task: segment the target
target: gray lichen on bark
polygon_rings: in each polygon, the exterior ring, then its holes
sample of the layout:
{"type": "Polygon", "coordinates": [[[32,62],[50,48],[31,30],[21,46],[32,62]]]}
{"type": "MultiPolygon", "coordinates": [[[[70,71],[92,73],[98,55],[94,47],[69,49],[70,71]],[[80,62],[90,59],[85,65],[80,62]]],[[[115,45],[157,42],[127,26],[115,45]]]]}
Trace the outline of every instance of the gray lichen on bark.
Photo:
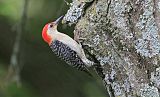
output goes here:
{"type": "Polygon", "coordinates": [[[72,3],[70,3],[69,2],[70,8],[66,14],[63,19],[63,22],[66,23],[68,22],[70,25],[76,23],[77,23],[78,20],[81,16],[82,18],[83,13],[84,15],[84,10],[88,2],[89,3],[93,1],[94,0],[72,0],[72,3]]]}
{"type": "Polygon", "coordinates": [[[111,97],[138,97],[136,96],[145,97],[159,97],[160,93],[160,33],[160,0],[94,0],[94,2],[86,9],[85,13],[82,17],[78,19],[78,23],[76,24],[74,32],[75,36],[79,35],[79,38],[85,39],[83,41],[83,45],[87,45],[92,49],[88,49],[90,53],[94,55],[100,63],[103,68],[103,73],[105,76],[104,80],[106,85],[105,85],[111,97]]]}

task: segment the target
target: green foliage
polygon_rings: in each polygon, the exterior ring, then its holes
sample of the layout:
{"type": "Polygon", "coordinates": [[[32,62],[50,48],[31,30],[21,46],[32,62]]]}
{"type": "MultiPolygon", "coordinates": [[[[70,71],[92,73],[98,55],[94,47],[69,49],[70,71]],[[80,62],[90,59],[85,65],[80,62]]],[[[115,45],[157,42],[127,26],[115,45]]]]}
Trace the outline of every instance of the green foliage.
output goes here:
{"type": "Polygon", "coordinates": [[[0,2],[0,15],[1,15],[5,16],[12,20],[18,20],[19,19],[21,15],[21,11],[23,8],[22,4],[23,2],[22,1],[24,0],[3,0],[1,1],[0,2]]]}
{"type": "Polygon", "coordinates": [[[31,87],[29,87],[25,84],[24,83],[22,87],[17,87],[17,84],[13,83],[12,83],[9,85],[8,86],[5,90],[7,97],[39,97],[34,95],[31,87]]]}
{"type": "Polygon", "coordinates": [[[23,83],[23,85],[18,87],[16,83],[12,82],[10,82],[7,80],[6,79],[7,70],[3,65],[5,64],[0,61],[1,62],[0,65],[0,97],[38,97],[40,96],[36,96],[34,92],[33,87],[29,86],[27,83],[23,83]]]}

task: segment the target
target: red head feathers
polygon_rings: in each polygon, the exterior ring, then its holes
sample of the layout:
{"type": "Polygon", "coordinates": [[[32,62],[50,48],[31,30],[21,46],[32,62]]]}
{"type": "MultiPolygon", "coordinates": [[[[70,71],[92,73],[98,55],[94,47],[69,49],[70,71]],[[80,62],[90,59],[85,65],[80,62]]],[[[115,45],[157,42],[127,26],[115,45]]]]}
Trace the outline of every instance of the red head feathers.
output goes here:
{"type": "Polygon", "coordinates": [[[46,43],[50,44],[52,40],[52,38],[47,32],[49,28],[49,24],[51,29],[52,28],[56,26],[56,28],[59,22],[63,17],[62,15],[61,17],[59,17],[56,21],[49,23],[45,25],[42,31],[42,36],[45,42],[48,42],[46,43]],[[50,26],[50,24],[51,24],[51,25],[50,26]]]}
{"type": "Polygon", "coordinates": [[[50,24],[46,24],[43,29],[42,32],[42,36],[45,42],[47,42],[49,44],[51,41],[51,37],[47,34],[48,26],[50,24]]]}

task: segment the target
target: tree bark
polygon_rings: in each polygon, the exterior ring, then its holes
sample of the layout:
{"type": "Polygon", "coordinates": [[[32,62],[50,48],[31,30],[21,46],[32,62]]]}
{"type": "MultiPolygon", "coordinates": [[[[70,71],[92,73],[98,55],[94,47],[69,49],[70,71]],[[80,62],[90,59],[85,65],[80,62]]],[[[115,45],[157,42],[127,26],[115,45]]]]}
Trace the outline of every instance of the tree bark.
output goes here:
{"type": "Polygon", "coordinates": [[[79,34],[79,38],[83,38],[83,43],[92,49],[88,49],[90,53],[94,55],[100,63],[103,68],[103,73],[105,76],[104,80],[106,84],[105,86],[110,96],[111,97],[160,97],[160,0],[96,0],[92,1],[84,0],[73,0],[72,4],[69,10],[65,16],[64,19],[65,22],[76,23],[75,29],[74,31],[75,35],[79,34]],[[83,13],[73,21],[73,10],[80,10],[77,8],[81,8],[83,13]],[[85,7],[85,4],[89,4],[89,6],[85,7]]]}

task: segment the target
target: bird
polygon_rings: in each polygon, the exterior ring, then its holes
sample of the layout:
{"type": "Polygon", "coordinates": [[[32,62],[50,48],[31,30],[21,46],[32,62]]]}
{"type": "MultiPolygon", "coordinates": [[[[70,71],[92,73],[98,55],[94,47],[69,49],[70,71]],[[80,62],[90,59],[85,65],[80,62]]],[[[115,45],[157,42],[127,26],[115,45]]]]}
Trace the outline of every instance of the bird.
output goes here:
{"type": "Polygon", "coordinates": [[[50,22],[46,24],[45,25],[42,30],[42,37],[43,39],[49,46],[54,53],[56,55],[61,59],[65,61],[66,63],[75,68],[81,71],[83,71],[92,76],[93,75],[89,72],[88,68],[92,67],[95,63],[92,61],[91,61],[88,59],[87,58],[81,44],[76,41],[66,34],[62,33],[57,30],[57,27],[60,21],[63,17],[64,16],[60,16],[59,18],[52,22],[50,22]]]}

